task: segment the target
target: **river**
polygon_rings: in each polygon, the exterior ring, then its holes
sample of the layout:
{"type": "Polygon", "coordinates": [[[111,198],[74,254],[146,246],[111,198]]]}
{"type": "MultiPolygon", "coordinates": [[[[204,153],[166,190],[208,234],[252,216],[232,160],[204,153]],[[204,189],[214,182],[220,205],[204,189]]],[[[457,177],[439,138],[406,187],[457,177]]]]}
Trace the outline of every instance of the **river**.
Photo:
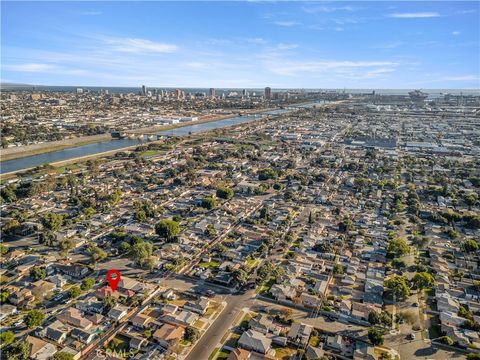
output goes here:
{"type": "MultiPolygon", "coordinates": [[[[6,161],[0,162],[0,174],[12,172],[37,166],[89,155],[120,149],[139,144],[147,143],[147,138],[138,139],[114,139],[65,149],[6,161]]],[[[258,120],[269,115],[277,115],[293,111],[289,109],[276,109],[255,115],[245,116],[237,116],[230,118],[198,124],[189,125],[168,130],[157,132],[157,135],[182,136],[211,130],[249,122],[258,120]]],[[[307,103],[299,106],[302,107],[311,107],[316,104],[321,103],[307,103]]]]}

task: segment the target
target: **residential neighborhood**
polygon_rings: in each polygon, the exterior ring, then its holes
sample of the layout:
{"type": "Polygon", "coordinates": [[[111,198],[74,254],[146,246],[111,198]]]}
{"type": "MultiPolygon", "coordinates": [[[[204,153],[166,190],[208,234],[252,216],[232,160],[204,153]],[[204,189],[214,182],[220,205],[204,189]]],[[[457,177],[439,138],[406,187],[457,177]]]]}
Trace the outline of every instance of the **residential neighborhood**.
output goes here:
{"type": "Polygon", "coordinates": [[[460,104],[442,98],[420,104],[407,97],[360,95],[336,101],[327,100],[293,108],[251,121],[205,132],[167,137],[104,155],[60,165],[46,164],[1,179],[1,350],[6,359],[184,359],[188,360],[219,359],[477,359],[480,355],[480,273],[478,268],[480,232],[480,127],[477,97],[460,104]],[[106,278],[110,269],[119,271],[118,285],[113,290],[106,278]]]}

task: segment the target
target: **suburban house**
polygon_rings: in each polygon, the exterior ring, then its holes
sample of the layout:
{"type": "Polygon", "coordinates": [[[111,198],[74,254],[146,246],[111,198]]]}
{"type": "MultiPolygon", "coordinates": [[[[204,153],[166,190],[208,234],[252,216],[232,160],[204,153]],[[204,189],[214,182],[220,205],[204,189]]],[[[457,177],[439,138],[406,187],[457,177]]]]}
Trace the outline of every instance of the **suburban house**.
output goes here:
{"type": "Polygon", "coordinates": [[[261,353],[262,354],[266,354],[270,350],[271,346],[272,340],[268,338],[263,334],[257,331],[250,329],[243,333],[238,341],[238,344],[241,348],[261,353]]]}

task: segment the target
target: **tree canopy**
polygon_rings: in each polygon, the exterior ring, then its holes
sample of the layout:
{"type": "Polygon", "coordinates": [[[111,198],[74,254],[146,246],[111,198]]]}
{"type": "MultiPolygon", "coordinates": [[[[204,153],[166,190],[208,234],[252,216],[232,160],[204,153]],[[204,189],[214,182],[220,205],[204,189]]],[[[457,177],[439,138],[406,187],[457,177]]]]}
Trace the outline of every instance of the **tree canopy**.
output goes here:
{"type": "Polygon", "coordinates": [[[173,220],[167,219],[163,219],[158,222],[155,226],[155,230],[158,236],[159,236],[166,239],[167,240],[171,240],[179,234],[180,230],[180,226],[178,222],[173,220]]]}
{"type": "Polygon", "coordinates": [[[28,312],[25,316],[25,321],[26,325],[30,328],[33,328],[39,326],[43,321],[45,316],[44,315],[40,310],[33,309],[28,312]]]}
{"type": "Polygon", "coordinates": [[[475,241],[471,239],[467,240],[463,243],[463,248],[468,252],[473,252],[478,250],[479,248],[478,243],[475,241]]]}
{"type": "Polygon", "coordinates": [[[231,188],[225,187],[219,187],[216,192],[216,197],[224,199],[229,200],[234,197],[234,192],[231,188]]]}
{"type": "Polygon", "coordinates": [[[400,238],[394,238],[389,241],[387,248],[387,255],[390,257],[397,257],[409,254],[410,252],[410,248],[409,246],[404,239],[400,238]]]}
{"type": "Polygon", "coordinates": [[[426,272],[417,272],[412,279],[412,282],[417,289],[421,289],[428,288],[432,287],[435,283],[435,281],[434,277],[430,274],[426,272]]]}
{"type": "Polygon", "coordinates": [[[371,342],[372,344],[376,346],[378,345],[382,345],[384,341],[383,334],[384,333],[380,330],[376,328],[372,327],[373,328],[369,328],[368,333],[368,338],[371,342]]]}
{"type": "Polygon", "coordinates": [[[396,275],[391,278],[385,281],[385,283],[384,283],[387,288],[391,290],[396,300],[401,301],[405,300],[408,296],[410,292],[409,288],[407,284],[407,280],[404,276],[400,276],[396,275]]]}
{"type": "Polygon", "coordinates": [[[58,214],[50,212],[44,214],[41,220],[44,227],[49,230],[54,231],[54,232],[59,230],[62,225],[63,221],[63,216],[59,214],[58,214]]]}
{"type": "Polygon", "coordinates": [[[204,209],[210,210],[216,207],[216,200],[214,197],[208,196],[210,197],[205,197],[201,202],[201,207],[206,208],[204,209]]]}

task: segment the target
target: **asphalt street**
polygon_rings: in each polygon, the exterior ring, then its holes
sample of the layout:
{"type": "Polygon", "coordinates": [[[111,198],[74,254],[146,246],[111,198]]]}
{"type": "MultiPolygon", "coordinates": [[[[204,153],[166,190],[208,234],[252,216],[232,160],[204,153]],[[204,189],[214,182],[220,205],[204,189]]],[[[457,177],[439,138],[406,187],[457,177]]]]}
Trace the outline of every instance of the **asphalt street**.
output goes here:
{"type": "Polygon", "coordinates": [[[248,307],[248,301],[255,295],[253,289],[243,294],[226,296],[225,301],[227,302],[227,306],[194,347],[185,360],[207,360],[209,356],[224,335],[230,328],[233,322],[237,316],[244,307],[248,307]]]}

